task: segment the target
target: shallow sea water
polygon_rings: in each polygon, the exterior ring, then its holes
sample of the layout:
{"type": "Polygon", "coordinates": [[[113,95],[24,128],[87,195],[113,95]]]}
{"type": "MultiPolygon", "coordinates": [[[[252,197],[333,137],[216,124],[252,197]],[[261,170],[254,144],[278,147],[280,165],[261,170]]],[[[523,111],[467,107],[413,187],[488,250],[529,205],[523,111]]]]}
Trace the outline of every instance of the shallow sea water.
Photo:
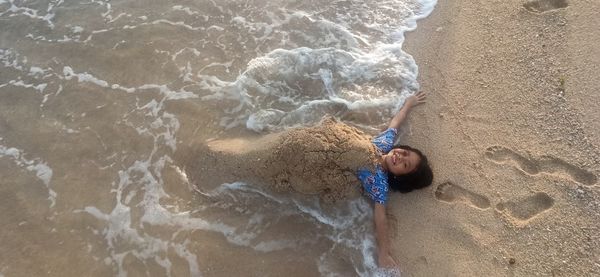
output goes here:
{"type": "Polygon", "coordinates": [[[183,170],[173,161],[174,154],[187,146],[213,139],[264,134],[297,126],[311,126],[328,114],[371,133],[381,128],[409,94],[418,90],[417,67],[410,55],[402,51],[403,33],[416,27],[415,20],[429,15],[436,1],[201,1],[30,1],[0,0],[0,225],[0,276],[361,276],[388,275],[375,266],[370,204],[364,199],[354,199],[331,205],[320,204],[316,198],[301,195],[279,194],[239,182],[213,188],[190,185],[183,170]]]}

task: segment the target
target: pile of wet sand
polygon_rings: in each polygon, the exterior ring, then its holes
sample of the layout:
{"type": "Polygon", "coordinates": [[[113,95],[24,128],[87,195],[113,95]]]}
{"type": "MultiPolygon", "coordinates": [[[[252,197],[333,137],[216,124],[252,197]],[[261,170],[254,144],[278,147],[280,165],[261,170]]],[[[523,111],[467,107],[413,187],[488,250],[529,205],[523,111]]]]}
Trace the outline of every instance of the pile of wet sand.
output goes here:
{"type": "Polygon", "coordinates": [[[195,145],[192,151],[187,151],[183,160],[185,170],[191,182],[202,187],[218,185],[224,183],[239,181],[268,186],[278,191],[292,191],[318,196],[323,200],[330,202],[359,195],[360,185],[355,172],[360,168],[373,166],[376,157],[376,153],[369,136],[355,128],[329,118],[314,127],[296,128],[254,139],[234,139],[209,141],[206,145],[195,145]]]}

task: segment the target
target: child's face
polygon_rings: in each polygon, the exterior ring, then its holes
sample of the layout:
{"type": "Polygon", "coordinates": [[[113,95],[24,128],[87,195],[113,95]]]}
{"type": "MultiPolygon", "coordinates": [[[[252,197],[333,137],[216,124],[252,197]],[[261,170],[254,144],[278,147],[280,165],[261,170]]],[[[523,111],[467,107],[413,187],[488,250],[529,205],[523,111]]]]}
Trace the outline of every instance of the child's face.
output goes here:
{"type": "Polygon", "coordinates": [[[416,153],[412,151],[398,148],[394,148],[389,153],[384,156],[384,165],[387,170],[395,175],[401,175],[409,173],[413,171],[417,166],[420,162],[420,156],[416,153]]]}

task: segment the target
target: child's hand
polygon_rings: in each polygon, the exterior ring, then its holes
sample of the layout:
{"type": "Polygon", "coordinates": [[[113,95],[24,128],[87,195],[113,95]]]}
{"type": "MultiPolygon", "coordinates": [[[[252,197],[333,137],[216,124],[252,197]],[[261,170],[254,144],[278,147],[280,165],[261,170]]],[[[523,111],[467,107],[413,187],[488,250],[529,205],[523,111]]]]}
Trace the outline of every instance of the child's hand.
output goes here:
{"type": "Polygon", "coordinates": [[[402,107],[396,115],[392,119],[389,124],[389,128],[400,128],[400,126],[407,116],[412,107],[416,106],[425,102],[426,93],[421,91],[415,94],[408,97],[405,101],[402,107]]]}
{"type": "Polygon", "coordinates": [[[426,93],[422,91],[419,91],[419,92],[413,95],[409,96],[406,100],[404,105],[408,108],[411,108],[420,104],[425,103],[426,93]]]}

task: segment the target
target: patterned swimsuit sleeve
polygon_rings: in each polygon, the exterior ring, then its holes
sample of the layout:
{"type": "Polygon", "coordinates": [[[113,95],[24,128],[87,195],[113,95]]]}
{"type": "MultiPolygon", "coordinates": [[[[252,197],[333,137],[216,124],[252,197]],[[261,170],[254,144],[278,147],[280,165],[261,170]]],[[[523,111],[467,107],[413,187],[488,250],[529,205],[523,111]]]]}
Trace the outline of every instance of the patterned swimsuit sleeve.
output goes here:
{"type": "Polygon", "coordinates": [[[394,141],[398,131],[394,128],[388,128],[373,139],[372,142],[379,150],[383,154],[387,154],[393,147],[394,141]]]}
{"type": "MultiPolygon", "coordinates": [[[[358,171],[358,178],[362,181],[364,192],[375,202],[381,204],[385,204],[387,200],[387,194],[389,190],[387,172],[386,173],[380,165],[376,165],[374,173],[367,169],[362,169],[358,171]]],[[[389,128],[373,139],[372,142],[382,154],[388,153],[392,148],[397,132],[396,128],[389,128]]]]}

